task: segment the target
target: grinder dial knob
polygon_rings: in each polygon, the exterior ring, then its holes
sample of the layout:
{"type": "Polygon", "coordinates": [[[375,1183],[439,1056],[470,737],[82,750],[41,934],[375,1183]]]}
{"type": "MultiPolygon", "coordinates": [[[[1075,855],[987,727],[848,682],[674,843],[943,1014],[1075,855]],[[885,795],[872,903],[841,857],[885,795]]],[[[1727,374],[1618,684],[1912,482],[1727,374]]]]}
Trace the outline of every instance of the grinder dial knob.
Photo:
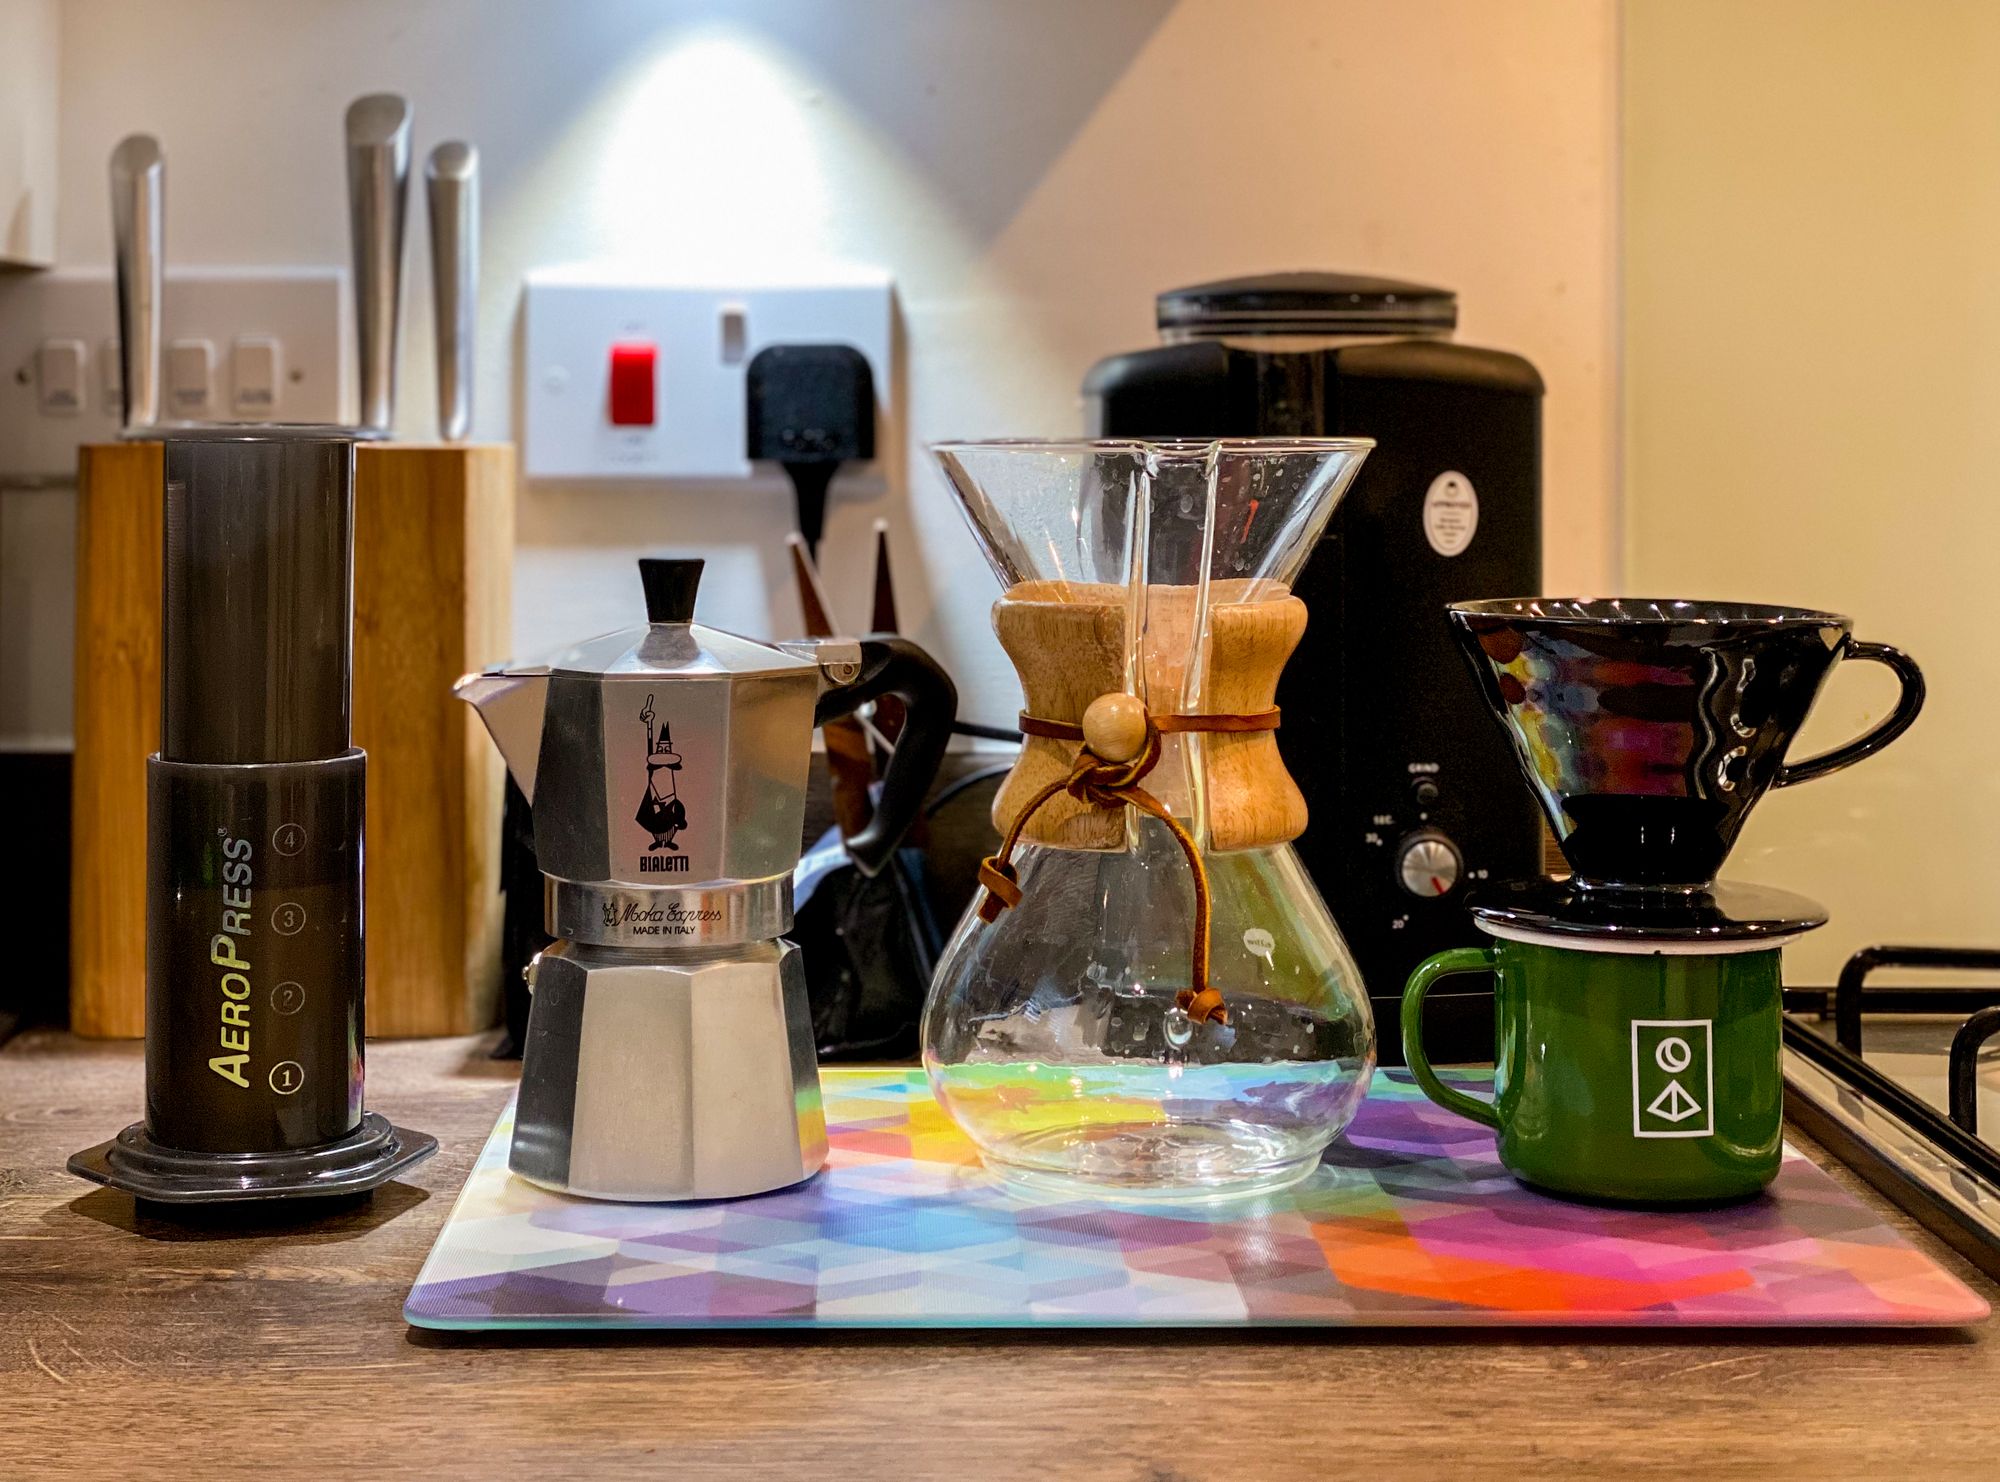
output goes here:
{"type": "Polygon", "coordinates": [[[1463,869],[1462,859],[1456,847],[1447,836],[1436,830],[1426,829],[1410,833],[1398,844],[1395,855],[1398,880],[1405,890],[1417,897],[1434,898],[1448,894],[1457,884],[1463,869]]]}

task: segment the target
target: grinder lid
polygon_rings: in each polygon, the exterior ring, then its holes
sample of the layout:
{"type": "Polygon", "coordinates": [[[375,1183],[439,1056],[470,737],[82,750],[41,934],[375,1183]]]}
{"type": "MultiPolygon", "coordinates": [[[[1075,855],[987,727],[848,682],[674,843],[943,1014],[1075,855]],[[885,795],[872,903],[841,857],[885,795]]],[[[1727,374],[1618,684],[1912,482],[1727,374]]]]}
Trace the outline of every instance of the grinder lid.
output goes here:
{"type": "Polygon", "coordinates": [[[765,643],[692,622],[696,595],[704,564],[700,559],[641,558],[639,566],[647,604],[648,624],[593,637],[549,658],[547,667],[554,673],[591,676],[657,676],[665,678],[764,676],[817,670],[816,663],[765,643]]]}
{"type": "Polygon", "coordinates": [[[1156,322],[1163,339],[1172,340],[1282,336],[1305,337],[1367,336],[1448,336],[1456,327],[1456,299],[1454,291],[1379,277],[1329,272],[1284,272],[1219,280],[1165,291],[1156,298],[1156,322]]]}

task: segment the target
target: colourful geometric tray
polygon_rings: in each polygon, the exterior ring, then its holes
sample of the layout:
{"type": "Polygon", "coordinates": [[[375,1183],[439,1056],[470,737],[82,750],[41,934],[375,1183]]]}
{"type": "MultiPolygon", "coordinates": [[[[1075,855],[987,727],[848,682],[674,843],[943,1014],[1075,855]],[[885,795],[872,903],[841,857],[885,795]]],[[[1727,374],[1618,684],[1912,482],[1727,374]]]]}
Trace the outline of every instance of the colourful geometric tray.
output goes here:
{"type": "Polygon", "coordinates": [[[1400,1072],[1380,1072],[1358,1118],[1310,1181],[1262,1201],[1170,1210],[1018,1198],[1000,1190],[929,1094],[921,1071],[825,1070],[822,1077],[832,1150],[827,1170],[805,1185],[764,1196],[699,1204],[624,1205],[567,1199],[515,1179],[506,1168],[513,1107],[503,1113],[406,1303],[407,1321],[432,1328],[1073,1327],[1281,1325],[1368,1326],[1932,1326],[1970,1323],[1988,1315],[1987,1303],[1906,1242],[1794,1150],[1768,1196],[1731,1208],[1669,1215],[1570,1204],[1521,1189],[1497,1164],[1492,1135],[1431,1105],[1400,1072]]]}

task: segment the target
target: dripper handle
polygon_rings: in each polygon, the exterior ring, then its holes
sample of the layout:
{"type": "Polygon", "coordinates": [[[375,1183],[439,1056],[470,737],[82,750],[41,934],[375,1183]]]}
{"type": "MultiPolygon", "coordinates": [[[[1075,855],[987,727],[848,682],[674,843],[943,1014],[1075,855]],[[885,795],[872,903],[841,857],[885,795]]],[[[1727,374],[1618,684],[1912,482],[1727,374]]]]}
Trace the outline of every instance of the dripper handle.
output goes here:
{"type": "Polygon", "coordinates": [[[862,638],[860,671],[852,681],[823,692],[815,710],[815,726],[849,713],[887,693],[903,699],[907,715],[883,779],[879,800],[869,823],[846,841],[847,852],[863,875],[873,878],[885,866],[919,814],[950,737],[956,713],[956,687],[937,661],[914,642],[890,634],[862,638]]]}
{"type": "Polygon", "coordinates": [[[1846,767],[1881,749],[1906,731],[1920,713],[1926,697],[1926,683],[1919,667],[1908,655],[1892,646],[1855,641],[1850,643],[1842,659],[1879,662],[1894,671],[1901,682],[1901,693],[1891,714],[1867,733],[1837,748],[1806,760],[1781,766],[1773,786],[1784,787],[1822,776],[1846,767]]]}

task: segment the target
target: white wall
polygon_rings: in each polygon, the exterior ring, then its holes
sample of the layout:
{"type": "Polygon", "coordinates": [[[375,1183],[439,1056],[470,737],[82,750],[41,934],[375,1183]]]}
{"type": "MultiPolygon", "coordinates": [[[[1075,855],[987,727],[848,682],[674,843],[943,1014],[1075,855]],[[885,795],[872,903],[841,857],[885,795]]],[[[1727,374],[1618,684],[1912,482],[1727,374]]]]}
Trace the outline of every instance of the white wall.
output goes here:
{"type": "MultiPolygon", "coordinates": [[[[891,519],[907,628],[956,668],[971,716],[1003,721],[1018,699],[986,621],[995,586],[920,450],[938,436],[1075,432],[1079,376],[1098,355],[1152,342],[1151,295],[1161,287],[1246,271],[1313,266],[1382,271],[1460,290],[1463,338],[1526,353],[1548,378],[1548,580],[1557,589],[1604,586],[1612,568],[1615,42],[1612,0],[841,0],[568,0],[154,0],[69,0],[62,6],[62,261],[107,260],[105,155],[128,130],[157,132],[169,157],[169,260],[188,264],[345,262],[339,115],[354,94],[390,88],[413,98],[419,156],[447,136],[479,144],[487,199],[478,433],[507,437],[520,276],[529,267],[579,259],[628,260],[654,275],[755,277],[840,259],[895,274],[905,319],[906,421],[885,497],[836,503],[823,553],[836,602],[854,623],[865,613],[867,529],[878,513],[891,519]]],[[[757,489],[531,487],[522,501],[516,631],[523,652],[631,620],[638,601],[628,558],[647,549],[693,550],[712,559],[704,616],[758,634],[798,621],[778,555],[789,503],[776,483],[757,489]]],[[[434,426],[421,224],[414,226],[399,423],[417,437],[434,426]]]]}
{"type": "MultiPolygon", "coordinates": [[[[1985,622],[2000,524],[1993,473],[2000,456],[2000,121],[1991,86],[2000,57],[2000,6],[1890,0],[1632,0],[1627,14],[1626,243],[1628,586],[1650,592],[1812,604],[1853,615],[1858,636],[1907,648],[1927,672],[1931,698],[1915,729],[1877,759],[1764,800],[1732,857],[1732,874],[1797,889],[1830,905],[1833,922],[1786,954],[1791,981],[1830,983],[1849,952],[1876,941],[2000,946],[2000,779],[1988,744],[2000,725],[2000,660],[1985,622]]],[[[1895,691],[1881,670],[1835,673],[1796,751],[1832,745],[1881,718],[1895,691]]]]}
{"type": "Polygon", "coordinates": [[[0,0],[0,265],[46,266],[54,258],[56,241],[59,18],[56,0],[0,0]]]}

